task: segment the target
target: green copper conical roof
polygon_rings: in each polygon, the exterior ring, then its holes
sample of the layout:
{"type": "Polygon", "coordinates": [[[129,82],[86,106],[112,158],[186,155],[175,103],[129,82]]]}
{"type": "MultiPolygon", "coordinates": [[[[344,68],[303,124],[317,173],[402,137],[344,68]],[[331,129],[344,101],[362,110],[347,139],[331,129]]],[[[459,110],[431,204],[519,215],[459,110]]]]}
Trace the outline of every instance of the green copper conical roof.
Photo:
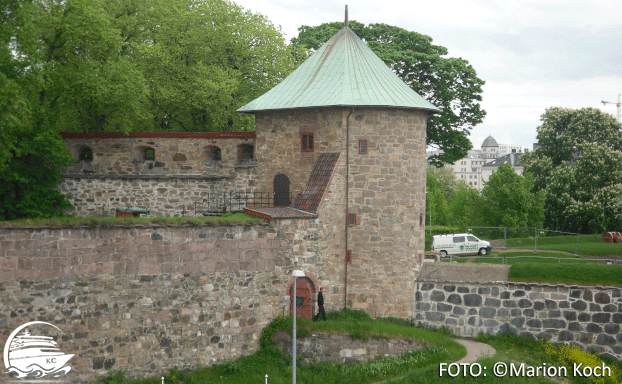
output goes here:
{"type": "Polygon", "coordinates": [[[358,37],[348,27],[344,27],[315,53],[279,84],[263,95],[237,110],[242,113],[253,113],[259,111],[299,108],[339,106],[378,106],[423,109],[432,112],[439,112],[438,108],[415,92],[407,85],[358,37]]]}

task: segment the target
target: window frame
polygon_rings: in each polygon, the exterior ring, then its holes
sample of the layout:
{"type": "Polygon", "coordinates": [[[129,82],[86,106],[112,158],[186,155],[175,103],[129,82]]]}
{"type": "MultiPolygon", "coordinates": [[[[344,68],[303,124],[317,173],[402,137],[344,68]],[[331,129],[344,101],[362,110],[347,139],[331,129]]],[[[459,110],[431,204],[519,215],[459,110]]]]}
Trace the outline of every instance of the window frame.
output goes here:
{"type": "Polygon", "coordinates": [[[368,152],[368,141],[366,140],[359,140],[358,146],[359,152],[359,154],[367,154],[368,152]],[[364,146],[364,149],[362,149],[362,146],[364,146]]]}
{"type": "Polygon", "coordinates": [[[357,225],[358,223],[357,219],[357,215],[355,213],[351,213],[347,215],[347,226],[349,227],[353,227],[357,225]]]}
{"type": "Polygon", "coordinates": [[[315,144],[314,133],[301,133],[301,152],[314,152],[315,144]]]}

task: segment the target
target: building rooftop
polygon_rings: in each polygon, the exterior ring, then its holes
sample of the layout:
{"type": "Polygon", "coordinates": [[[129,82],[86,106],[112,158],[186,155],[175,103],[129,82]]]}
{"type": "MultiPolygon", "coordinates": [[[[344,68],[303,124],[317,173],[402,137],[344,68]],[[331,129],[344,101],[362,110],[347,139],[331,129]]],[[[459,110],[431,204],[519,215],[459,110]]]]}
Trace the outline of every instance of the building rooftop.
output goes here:
{"type": "Polygon", "coordinates": [[[488,163],[483,165],[483,167],[498,167],[505,164],[510,164],[512,167],[521,166],[523,165],[520,162],[520,158],[524,153],[510,153],[495,159],[488,163]]]}
{"type": "Polygon", "coordinates": [[[499,145],[495,139],[491,136],[489,135],[484,141],[481,146],[482,147],[499,147],[499,145]]]}
{"type": "Polygon", "coordinates": [[[434,113],[441,112],[438,108],[414,91],[405,83],[357,36],[347,26],[342,29],[279,84],[263,95],[237,110],[242,113],[254,113],[259,111],[332,106],[375,106],[422,109],[434,113]]]}

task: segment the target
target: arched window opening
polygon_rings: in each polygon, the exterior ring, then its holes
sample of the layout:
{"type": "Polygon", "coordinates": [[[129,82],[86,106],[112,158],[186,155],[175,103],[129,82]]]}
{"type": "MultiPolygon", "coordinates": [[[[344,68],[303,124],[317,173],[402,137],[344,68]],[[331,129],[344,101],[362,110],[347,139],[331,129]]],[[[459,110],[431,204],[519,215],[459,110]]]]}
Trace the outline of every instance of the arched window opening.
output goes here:
{"type": "Polygon", "coordinates": [[[238,147],[237,155],[237,159],[239,163],[247,163],[254,162],[254,149],[253,145],[247,144],[240,144],[238,147]]]}
{"type": "Polygon", "coordinates": [[[74,160],[81,162],[92,162],[93,160],[93,151],[91,147],[84,145],[79,147],[78,147],[75,153],[74,154],[74,160]]]}
{"type": "Polygon", "coordinates": [[[155,161],[155,149],[151,147],[145,146],[140,146],[132,149],[132,162],[140,162],[155,161]]]}
{"type": "Polygon", "coordinates": [[[216,146],[209,146],[205,147],[204,152],[206,160],[215,162],[219,162],[223,159],[222,158],[221,148],[220,148],[216,146]]]}

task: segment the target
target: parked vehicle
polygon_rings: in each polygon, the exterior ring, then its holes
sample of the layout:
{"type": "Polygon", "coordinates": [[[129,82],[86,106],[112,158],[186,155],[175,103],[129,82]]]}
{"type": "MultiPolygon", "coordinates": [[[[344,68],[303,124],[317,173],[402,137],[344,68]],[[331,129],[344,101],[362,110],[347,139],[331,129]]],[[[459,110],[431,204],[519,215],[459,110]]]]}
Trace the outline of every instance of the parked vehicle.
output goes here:
{"type": "Polygon", "coordinates": [[[434,251],[440,252],[443,258],[450,255],[476,254],[485,255],[491,251],[492,249],[490,242],[482,240],[471,234],[465,233],[457,234],[434,235],[432,243],[431,250],[434,251]]]}

